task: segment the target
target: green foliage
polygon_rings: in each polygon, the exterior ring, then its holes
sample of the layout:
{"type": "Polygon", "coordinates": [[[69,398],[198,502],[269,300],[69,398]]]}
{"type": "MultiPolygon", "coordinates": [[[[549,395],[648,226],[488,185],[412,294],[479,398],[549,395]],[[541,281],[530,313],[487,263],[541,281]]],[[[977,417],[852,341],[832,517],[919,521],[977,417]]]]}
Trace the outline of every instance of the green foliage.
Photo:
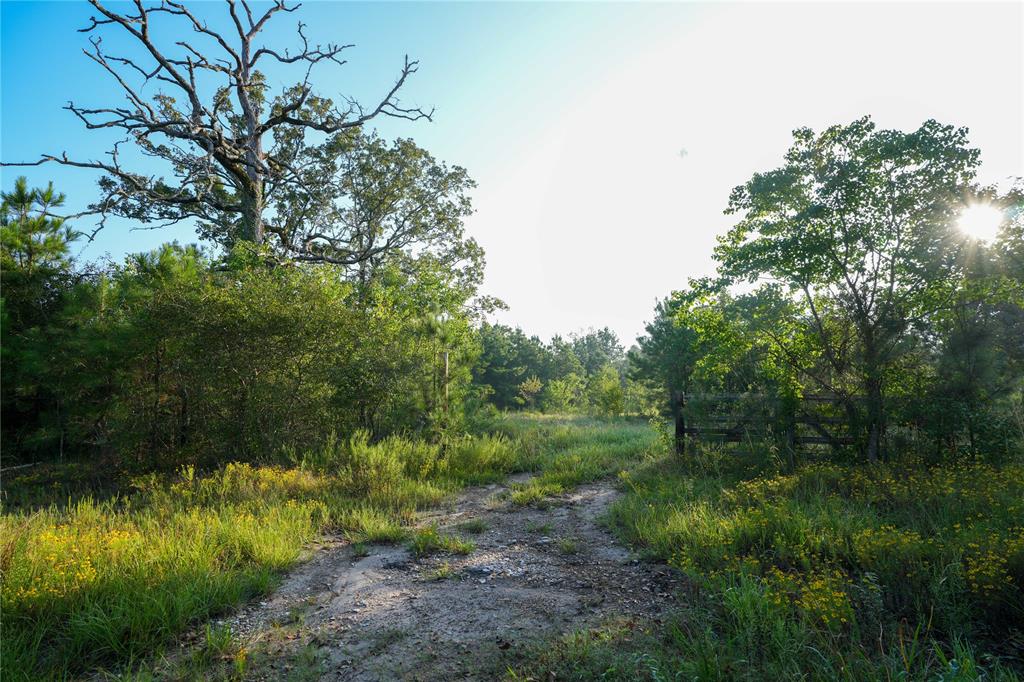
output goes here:
{"type": "Polygon", "coordinates": [[[61,370],[56,347],[62,332],[58,320],[72,277],[69,246],[79,235],[52,213],[63,205],[65,197],[54,190],[52,183],[45,189],[29,189],[26,178],[18,177],[12,192],[3,192],[0,207],[0,350],[3,380],[0,390],[0,413],[3,426],[5,462],[16,461],[49,448],[62,452],[63,443],[60,437],[65,409],[65,400],[54,380],[61,370]]]}
{"type": "Polygon", "coordinates": [[[712,448],[686,461],[666,457],[620,476],[627,493],[610,511],[609,522],[618,535],[652,558],[668,561],[688,578],[678,608],[656,621],[612,619],[604,625],[536,645],[512,679],[746,679],[1020,679],[1020,661],[1013,641],[1024,620],[1024,537],[1021,522],[1024,470],[1018,461],[999,466],[968,460],[933,467],[913,458],[883,465],[810,463],[782,475],[766,451],[739,452],[737,448],[712,448]]]}
{"type": "Polygon", "coordinates": [[[656,303],[654,320],[645,325],[645,334],[637,339],[637,346],[629,351],[630,377],[659,387],[663,393],[662,402],[667,404],[674,394],[689,392],[696,359],[696,330],[686,327],[680,315],[681,309],[686,303],[685,297],[677,294],[656,303]]]}
{"type": "Polygon", "coordinates": [[[806,324],[794,335],[767,327],[763,330],[791,361],[797,371],[821,389],[844,396],[858,391],[864,398],[867,457],[877,459],[882,450],[886,424],[884,397],[899,360],[914,347],[915,334],[933,313],[946,307],[964,274],[963,241],[953,227],[964,198],[978,193],[973,184],[980,152],[967,146],[967,131],[929,121],[912,133],[877,129],[868,117],[844,126],[832,126],[818,136],[808,129],[797,130],[783,168],[757,175],[733,192],[728,210],[743,217],[715,249],[723,277],[751,282],[765,275],[782,283],[801,303],[806,324]]]}
{"type": "Polygon", "coordinates": [[[624,393],[622,385],[622,380],[618,371],[613,367],[607,365],[591,377],[587,391],[590,398],[590,402],[597,414],[607,417],[619,416],[623,412],[624,404],[624,393]]]}
{"type": "MultiPolygon", "coordinates": [[[[389,142],[372,133],[348,131],[329,137],[319,149],[306,138],[296,138],[290,161],[308,164],[305,192],[272,187],[276,195],[267,203],[267,218],[278,228],[267,235],[267,246],[285,258],[330,263],[352,271],[360,281],[366,281],[380,266],[401,262],[408,271],[422,264],[440,263],[476,286],[482,280],[483,253],[476,241],[466,236],[462,220],[473,212],[468,192],[476,185],[463,167],[445,165],[409,138],[389,142]]],[[[233,223],[207,223],[200,235],[229,245],[239,236],[233,223]]]]}
{"type": "Polygon", "coordinates": [[[803,393],[825,394],[835,400],[830,422],[846,424],[858,450],[871,461],[883,457],[886,447],[919,452],[936,461],[965,452],[993,459],[1011,457],[1024,441],[1020,405],[1024,404],[1024,357],[1017,342],[1024,308],[1024,290],[1018,241],[1024,219],[1019,186],[1002,197],[974,183],[979,153],[967,145],[966,131],[929,121],[912,133],[879,129],[866,117],[845,126],[834,126],[817,135],[806,129],[797,130],[782,168],[757,175],[733,192],[728,210],[741,218],[717,246],[718,279],[696,281],[657,306],[654,319],[630,356],[630,376],[662,391],[669,414],[699,422],[706,410],[721,408],[690,398],[683,410],[683,394],[750,394],[764,399],[715,416],[719,421],[749,422],[755,411],[765,436],[792,434],[803,393]],[[1005,210],[1000,235],[991,246],[968,239],[954,225],[967,201],[990,203],[1005,210]],[[729,289],[735,283],[773,282],[738,295],[729,289]]]}
{"type": "MultiPolygon", "coordinates": [[[[51,182],[45,189],[29,189],[26,177],[18,177],[13,191],[0,193],[0,263],[5,292],[5,300],[9,299],[15,306],[9,314],[15,313],[22,306],[42,307],[46,301],[46,290],[47,278],[62,273],[70,267],[69,246],[79,235],[52,212],[64,205],[65,195],[56,192],[51,182]]],[[[17,324],[32,321],[16,317],[11,321],[17,324]]]]}
{"type": "MultiPolygon", "coordinates": [[[[271,457],[284,446],[323,441],[331,432],[365,429],[375,434],[428,430],[440,417],[444,391],[439,379],[441,348],[448,349],[453,369],[447,382],[451,412],[458,417],[474,350],[462,296],[447,279],[421,271],[415,281],[393,269],[364,285],[353,285],[325,266],[220,268],[195,248],[168,246],[152,253],[132,257],[122,266],[68,288],[48,334],[24,333],[25,345],[5,344],[5,362],[46,351],[35,363],[22,362],[7,382],[14,405],[38,383],[45,383],[61,419],[56,430],[41,425],[23,438],[63,442],[69,450],[98,451],[145,465],[271,457]],[[447,317],[443,336],[424,322],[424,310],[440,304],[447,317]]],[[[4,428],[27,430],[23,423],[5,421],[4,428]]]]}
{"type": "Polygon", "coordinates": [[[790,474],[776,474],[772,462],[727,452],[714,468],[662,463],[628,479],[628,496],[611,509],[611,523],[626,539],[680,569],[701,588],[700,604],[712,605],[711,614],[700,617],[697,637],[673,640],[674,655],[709,655],[711,642],[718,642],[717,666],[751,655],[748,664],[763,675],[787,671],[825,679],[844,662],[855,670],[896,670],[904,664],[911,676],[935,674],[963,641],[971,642],[974,660],[984,651],[999,654],[1007,636],[1024,622],[1023,537],[1020,526],[1024,471],[1018,463],[999,467],[975,462],[929,467],[915,460],[874,467],[825,463],[806,464],[790,474]],[[826,653],[825,658],[792,657],[794,641],[826,653]],[[901,661],[899,652],[910,644],[922,650],[915,660],[901,661]]]}
{"type": "Polygon", "coordinates": [[[519,386],[517,401],[528,409],[532,409],[535,405],[538,397],[542,389],[542,382],[535,375],[524,380],[519,386]]]}
{"type": "Polygon", "coordinates": [[[583,377],[576,373],[571,372],[561,377],[549,380],[542,395],[542,404],[545,411],[553,413],[567,413],[575,411],[585,405],[585,393],[586,385],[583,377]]]}
{"type": "Polygon", "coordinates": [[[606,327],[598,330],[592,329],[584,334],[571,336],[569,345],[575,355],[579,360],[585,373],[590,376],[599,373],[605,366],[619,364],[624,358],[624,350],[614,332],[606,327]]]}
{"type": "Polygon", "coordinates": [[[465,555],[471,553],[475,547],[473,543],[455,536],[440,533],[435,525],[416,530],[410,541],[410,549],[416,557],[420,557],[441,552],[465,555]]]}
{"type": "Polygon", "coordinates": [[[465,485],[479,485],[501,480],[510,473],[522,470],[525,465],[519,449],[520,444],[500,435],[485,435],[474,438],[465,438],[451,444],[445,454],[447,474],[451,479],[465,485]]]}
{"type": "Polygon", "coordinates": [[[548,345],[536,337],[528,337],[519,329],[484,323],[477,332],[482,351],[473,372],[474,383],[485,388],[490,401],[500,409],[523,408],[531,410],[539,407],[548,412],[583,412],[593,409],[600,413],[619,414],[623,409],[622,400],[594,386],[609,387],[606,374],[609,368],[622,375],[624,354],[615,334],[608,328],[573,336],[567,341],[556,335],[548,345]]]}

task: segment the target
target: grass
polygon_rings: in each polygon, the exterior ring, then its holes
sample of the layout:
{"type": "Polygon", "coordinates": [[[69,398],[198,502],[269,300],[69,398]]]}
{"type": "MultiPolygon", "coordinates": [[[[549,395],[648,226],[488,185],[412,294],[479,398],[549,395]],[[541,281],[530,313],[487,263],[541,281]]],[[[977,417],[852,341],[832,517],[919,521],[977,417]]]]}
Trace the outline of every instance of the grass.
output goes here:
{"type": "Polygon", "coordinates": [[[461,523],[459,523],[457,527],[461,530],[468,533],[477,535],[483,533],[488,529],[488,525],[486,521],[482,519],[477,518],[475,519],[471,519],[461,523]]]}
{"type": "MultiPolygon", "coordinates": [[[[607,521],[617,534],[651,559],[668,562],[690,578],[682,607],[659,622],[615,621],[538,646],[511,678],[604,679],[863,679],[1020,680],[1024,600],[1024,465],[965,461],[935,467],[912,459],[874,466],[813,460],[789,471],[763,453],[708,448],[682,461],[666,455],[654,429],[634,422],[517,415],[493,425],[494,433],[453,443],[447,448],[395,438],[372,444],[363,435],[333,440],[314,451],[288,457],[288,465],[229,464],[203,475],[187,468],[172,476],[135,476],[129,493],[100,485],[96,499],[84,493],[94,479],[75,464],[71,483],[52,487],[36,469],[4,484],[5,511],[0,520],[0,605],[4,618],[2,679],[62,679],[105,671],[131,679],[242,679],[256,655],[212,627],[195,650],[164,665],[159,654],[183,632],[274,588],[281,573],[299,560],[304,545],[326,529],[342,531],[359,547],[374,542],[408,542],[417,555],[472,552],[474,543],[431,526],[411,531],[417,510],[436,505],[462,486],[495,481],[520,470],[536,474],[512,490],[512,502],[540,506],[573,486],[616,474],[627,494],[611,508],[607,521]],[[48,494],[65,501],[46,505],[48,494]]],[[[319,664],[314,653],[293,667],[315,677],[319,664]]],[[[485,531],[487,524],[469,521],[458,528],[469,535],[485,531]]],[[[534,522],[528,532],[551,535],[551,524],[534,522]]],[[[558,550],[571,555],[579,546],[563,537],[558,550]]],[[[442,564],[433,578],[451,578],[451,568],[442,564]]]]}
{"type": "MultiPolygon", "coordinates": [[[[62,679],[94,673],[145,669],[145,660],[156,660],[177,635],[273,589],[282,573],[300,559],[305,544],[327,529],[343,532],[358,548],[374,542],[409,542],[416,553],[472,551],[473,543],[429,529],[410,532],[417,510],[437,505],[461,487],[498,481],[517,471],[537,473],[526,493],[536,505],[548,494],[633,466],[654,441],[644,424],[560,417],[515,416],[494,423],[491,432],[450,442],[447,447],[396,437],[374,443],[363,433],[331,440],[307,452],[286,452],[278,465],[231,463],[209,473],[187,468],[173,474],[116,475],[78,463],[29,469],[4,479],[0,523],[0,603],[5,623],[0,679],[62,679]]],[[[218,666],[216,676],[234,676],[229,666],[218,666]]],[[[482,532],[484,526],[468,526],[465,533],[482,532]]]]}
{"type": "Polygon", "coordinates": [[[500,432],[521,442],[527,470],[537,473],[527,483],[517,483],[512,486],[511,501],[518,506],[543,506],[546,500],[577,486],[611,476],[634,468],[657,451],[659,440],[657,433],[644,422],[625,420],[606,421],[593,418],[535,415],[508,417],[497,427],[500,432]]]}
{"type": "Polygon", "coordinates": [[[401,628],[387,628],[382,630],[372,633],[371,638],[370,652],[375,655],[380,654],[394,644],[401,641],[410,635],[409,631],[401,628]]]}
{"type": "Polygon", "coordinates": [[[417,558],[441,552],[464,555],[471,553],[475,548],[474,543],[452,535],[441,534],[435,524],[418,530],[412,535],[409,545],[410,550],[417,558]]]}
{"type": "Polygon", "coordinates": [[[428,574],[428,579],[435,581],[442,581],[454,578],[456,574],[450,563],[445,562],[428,574]]]}
{"type": "MultiPolygon", "coordinates": [[[[299,559],[303,546],[328,527],[344,532],[355,543],[406,541],[416,510],[438,504],[460,486],[503,477],[518,464],[516,449],[508,437],[487,435],[456,442],[444,453],[439,447],[393,437],[372,445],[363,433],[348,440],[333,439],[318,450],[290,457],[290,466],[258,466],[235,462],[202,476],[189,467],[171,476],[151,474],[132,479],[132,490],[97,501],[87,495],[45,507],[45,488],[63,496],[70,488],[42,485],[36,473],[4,483],[5,510],[0,520],[0,569],[3,573],[0,601],[4,617],[4,649],[0,670],[2,679],[59,679],[132,664],[141,658],[158,654],[176,635],[236,605],[272,590],[280,574],[299,559]]],[[[75,486],[83,478],[80,466],[73,466],[75,486]]],[[[459,552],[466,547],[453,542],[448,547],[459,552]]]]}
{"type": "Polygon", "coordinates": [[[668,457],[620,477],[628,493],[611,508],[609,522],[618,534],[653,559],[669,562],[688,577],[690,586],[681,608],[661,625],[613,622],[596,629],[572,634],[535,650],[532,662],[510,676],[534,679],[737,679],[892,680],[896,679],[1017,680],[1023,671],[1021,636],[1024,629],[1024,467],[1019,462],[997,466],[974,460],[935,466],[911,459],[877,466],[810,461],[792,471],[780,472],[769,457],[711,449],[684,462],[668,457]]]}
{"type": "Polygon", "coordinates": [[[119,678],[133,682],[146,682],[159,679],[192,680],[213,680],[219,682],[242,682],[251,668],[251,652],[235,639],[229,626],[212,627],[208,625],[204,630],[202,643],[189,651],[186,655],[162,661],[119,676],[119,678]]]}

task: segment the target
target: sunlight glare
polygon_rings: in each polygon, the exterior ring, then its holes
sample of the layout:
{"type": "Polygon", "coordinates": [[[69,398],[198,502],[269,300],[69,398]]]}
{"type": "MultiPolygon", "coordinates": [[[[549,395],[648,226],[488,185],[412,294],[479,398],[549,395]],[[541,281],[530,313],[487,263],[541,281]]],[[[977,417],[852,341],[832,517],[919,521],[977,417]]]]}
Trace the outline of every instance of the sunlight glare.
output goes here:
{"type": "Polygon", "coordinates": [[[957,225],[959,230],[968,236],[981,241],[992,241],[997,235],[1000,226],[1004,218],[1003,212],[998,208],[990,204],[979,203],[966,206],[961,213],[957,225]]]}

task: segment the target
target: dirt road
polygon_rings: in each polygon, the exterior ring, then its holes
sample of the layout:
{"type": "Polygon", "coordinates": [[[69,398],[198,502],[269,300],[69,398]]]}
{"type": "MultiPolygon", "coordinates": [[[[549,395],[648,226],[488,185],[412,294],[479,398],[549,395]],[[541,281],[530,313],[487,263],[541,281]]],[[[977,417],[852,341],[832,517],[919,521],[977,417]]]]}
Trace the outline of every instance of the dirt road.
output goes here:
{"type": "Polygon", "coordinates": [[[611,618],[654,618],[671,606],[677,578],[666,568],[637,561],[598,521],[618,494],[611,482],[599,482],[551,500],[544,508],[516,507],[509,502],[505,484],[467,489],[446,508],[421,515],[420,522],[472,540],[477,547],[466,556],[438,555],[415,559],[406,547],[370,546],[366,557],[341,538],[318,547],[312,559],[292,572],[273,596],[227,620],[234,633],[263,655],[254,672],[256,678],[277,679],[287,676],[341,680],[421,680],[494,679],[496,662],[514,660],[529,644],[611,618]]]}

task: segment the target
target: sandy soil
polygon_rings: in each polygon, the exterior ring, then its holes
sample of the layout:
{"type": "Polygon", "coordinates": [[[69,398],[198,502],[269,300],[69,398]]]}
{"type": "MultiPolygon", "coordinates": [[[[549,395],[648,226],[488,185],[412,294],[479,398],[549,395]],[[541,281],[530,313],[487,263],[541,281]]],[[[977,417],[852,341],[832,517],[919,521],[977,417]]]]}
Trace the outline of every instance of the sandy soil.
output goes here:
{"type": "Polygon", "coordinates": [[[315,549],[312,558],[292,572],[273,596],[226,620],[235,634],[265,654],[253,673],[256,679],[276,679],[299,672],[296,662],[305,654],[307,676],[338,680],[440,680],[493,678],[496,664],[535,642],[611,618],[653,619],[672,606],[678,578],[668,567],[637,561],[598,521],[618,494],[611,482],[599,482],[553,499],[545,509],[510,505],[504,484],[465,490],[449,507],[421,515],[420,523],[436,523],[440,529],[475,541],[476,549],[467,556],[437,555],[416,560],[405,547],[371,545],[369,555],[361,557],[342,539],[329,539],[315,549]],[[481,522],[485,529],[475,535],[460,526],[468,521],[481,522]]]}

